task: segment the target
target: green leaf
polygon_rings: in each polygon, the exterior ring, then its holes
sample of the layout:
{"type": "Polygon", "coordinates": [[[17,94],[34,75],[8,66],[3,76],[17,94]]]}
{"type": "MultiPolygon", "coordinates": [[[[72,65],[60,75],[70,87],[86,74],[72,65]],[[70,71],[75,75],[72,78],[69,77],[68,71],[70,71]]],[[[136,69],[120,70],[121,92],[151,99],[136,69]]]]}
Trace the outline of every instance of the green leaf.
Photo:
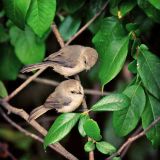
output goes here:
{"type": "Polygon", "coordinates": [[[128,0],[126,1],[121,3],[121,4],[119,8],[121,9],[119,9],[121,13],[122,18],[124,16],[128,13],[136,6],[137,2],[132,0],[128,0]]]}
{"type": "Polygon", "coordinates": [[[78,120],[80,116],[80,114],[76,113],[63,113],[65,114],[61,114],[55,121],[50,128],[46,136],[45,135],[44,144],[45,149],[49,144],[53,144],[59,141],[65,137],[71,130],[74,127],[78,120]]]}
{"type": "Polygon", "coordinates": [[[45,51],[45,46],[44,42],[40,41],[28,26],[27,28],[26,26],[25,31],[23,31],[14,26],[12,26],[9,32],[11,40],[11,44],[15,47],[15,52],[20,61],[24,64],[29,64],[39,62],[43,60],[45,51]]]}
{"type": "Polygon", "coordinates": [[[88,152],[95,150],[95,145],[93,141],[89,141],[85,144],[84,149],[87,153],[88,152]]]}
{"type": "Polygon", "coordinates": [[[121,158],[119,157],[114,157],[113,160],[121,160],[121,158]]]}
{"type": "MultiPolygon", "coordinates": [[[[147,99],[146,106],[144,111],[142,115],[142,125],[144,129],[148,127],[151,123],[159,117],[160,117],[160,103],[157,99],[152,96],[148,94],[147,99]]],[[[151,141],[152,145],[154,145],[156,147],[160,146],[160,123],[157,123],[156,125],[149,130],[146,134],[147,138],[151,141]]]]}
{"type": "Polygon", "coordinates": [[[129,62],[128,69],[129,71],[136,74],[137,72],[137,62],[138,61],[134,60],[130,63],[129,62]]]}
{"type": "Polygon", "coordinates": [[[118,16],[118,12],[120,12],[121,17],[125,16],[127,14],[136,6],[137,2],[135,1],[130,0],[126,0],[123,2],[119,3],[119,1],[112,3],[114,2],[111,3],[110,10],[111,14],[115,15],[113,16],[118,16]]]}
{"type": "Polygon", "coordinates": [[[100,134],[100,129],[97,123],[97,122],[92,119],[87,119],[89,120],[86,120],[83,127],[84,127],[84,131],[86,132],[87,136],[88,136],[93,139],[97,141],[99,141],[103,138],[102,137],[100,134]]]}
{"type": "Polygon", "coordinates": [[[136,23],[128,23],[127,25],[126,23],[126,28],[129,32],[134,31],[136,31],[138,29],[139,25],[136,23]]]}
{"type": "Polygon", "coordinates": [[[85,137],[86,135],[85,130],[84,132],[84,127],[83,126],[87,119],[88,121],[89,117],[87,114],[81,114],[81,115],[78,126],[79,134],[80,132],[81,136],[85,137]]]}
{"type": "Polygon", "coordinates": [[[26,1],[22,0],[3,0],[5,10],[7,15],[13,23],[19,27],[19,28],[23,29],[25,28],[25,24],[27,12],[29,8],[31,0],[24,0],[26,1]]]}
{"type": "Polygon", "coordinates": [[[14,52],[13,48],[10,48],[12,47],[5,43],[2,45],[0,45],[1,54],[0,55],[0,65],[1,63],[0,72],[0,79],[3,80],[14,80],[16,79],[20,69],[22,65],[16,56],[14,52]]]}
{"type": "MultiPolygon", "coordinates": [[[[104,0],[94,0],[94,4],[93,1],[88,1],[90,2],[86,3],[84,11],[86,19],[86,23],[96,15],[101,9],[106,1],[104,0]]],[[[92,24],[88,26],[90,27],[88,27],[90,31],[94,34],[98,31],[102,22],[104,16],[103,12],[93,23],[90,23],[92,24]]]]}
{"type": "Polygon", "coordinates": [[[3,140],[8,142],[9,143],[13,144],[15,148],[22,150],[24,150],[26,153],[31,146],[33,141],[30,137],[28,137],[22,133],[18,131],[11,129],[13,128],[6,127],[2,125],[1,124],[0,131],[0,136],[2,140],[3,138],[3,140]],[[21,143],[16,143],[19,142],[21,143]]]}
{"type": "Polygon", "coordinates": [[[123,66],[124,63],[127,55],[128,49],[129,36],[126,36],[124,29],[120,22],[120,21],[115,18],[111,17],[107,18],[105,18],[101,24],[100,30],[97,33],[93,38],[92,41],[94,44],[99,54],[99,64],[100,62],[99,69],[99,76],[98,74],[101,83],[103,86],[109,82],[114,78],[116,77],[116,76],[120,71],[123,66]]]}
{"type": "Polygon", "coordinates": [[[123,93],[129,97],[131,101],[130,104],[130,106],[126,108],[119,111],[114,112],[113,117],[113,126],[117,135],[122,136],[124,136],[131,132],[136,126],[138,123],[140,119],[142,113],[144,109],[146,100],[145,94],[143,88],[139,85],[133,85],[128,87],[127,87],[123,93]]]}
{"type": "Polygon", "coordinates": [[[68,0],[64,0],[63,3],[63,7],[67,12],[72,13],[76,12],[78,10],[84,5],[85,1],[86,0],[73,0],[75,1],[68,0]]]}
{"type": "Polygon", "coordinates": [[[7,33],[7,32],[3,26],[3,25],[0,24],[0,43],[2,43],[8,41],[9,37],[7,33]]]}
{"type": "Polygon", "coordinates": [[[102,99],[98,101],[95,105],[93,105],[91,109],[94,111],[115,111],[120,110],[124,108],[129,106],[130,102],[130,100],[127,96],[123,94],[118,94],[118,93],[116,94],[112,94],[108,96],[103,97],[102,99]]]}
{"type": "Polygon", "coordinates": [[[143,46],[145,45],[141,45],[139,48],[139,52],[137,60],[137,69],[140,76],[144,85],[149,92],[159,99],[160,99],[160,68],[160,60],[157,56],[153,54],[145,48],[143,46]]]}
{"type": "Polygon", "coordinates": [[[101,153],[105,154],[109,154],[110,155],[115,152],[116,152],[116,148],[114,146],[107,142],[103,141],[99,142],[96,142],[96,147],[101,153]]]}
{"type": "Polygon", "coordinates": [[[8,95],[6,88],[2,81],[0,81],[0,97],[4,98],[5,97],[8,95]]]}
{"type": "Polygon", "coordinates": [[[118,4],[123,0],[110,0],[110,7],[114,7],[118,6],[118,4]]]}
{"type": "Polygon", "coordinates": [[[155,8],[160,10],[160,1],[158,0],[149,0],[149,1],[155,8]]]}
{"type": "Polygon", "coordinates": [[[145,14],[155,22],[160,23],[160,14],[159,10],[158,10],[152,6],[153,5],[148,2],[149,1],[143,0],[139,0],[137,1],[139,6],[145,13],[145,14]]]}
{"type": "Polygon", "coordinates": [[[81,22],[80,18],[78,17],[67,16],[61,24],[59,28],[59,31],[61,35],[65,41],[67,40],[76,33],[80,26],[81,22]]]}
{"type": "Polygon", "coordinates": [[[29,11],[28,10],[27,19],[27,23],[33,30],[38,36],[42,37],[47,31],[50,27],[53,21],[55,15],[56,7],[56,0],[32,0],[29,11]]]}

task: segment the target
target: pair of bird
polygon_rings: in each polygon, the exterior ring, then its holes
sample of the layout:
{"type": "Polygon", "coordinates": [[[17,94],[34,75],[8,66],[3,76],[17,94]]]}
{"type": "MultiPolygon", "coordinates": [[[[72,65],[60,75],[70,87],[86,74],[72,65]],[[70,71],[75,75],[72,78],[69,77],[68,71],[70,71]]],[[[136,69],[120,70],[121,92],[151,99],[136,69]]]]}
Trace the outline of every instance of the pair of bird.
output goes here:
{"type": "MultiPolygon", "coordinates": [[[[84,70],[88,70],[95,65],[96,62],[98,58],[98,55],[95,49],[89,47],[85,47],[80,45],[69,45],[71,46],[66,46],[57,52],[54,53],[49,56],[41,63],[26,66],[20,71],[23,73],[32,71],[46,67],[52,67],[54,71],[66,77],[68,77],[76,74],[84,70]]],[[[70,80],[66,80],[62,82],[56,87],[54,92],[50,94],[46,101],[43,105],[36,108],[32,111],[30,115],[29,120],[30,121],[37,118],[46,112],[51,109],[55,109],[58,112],[71,112],[78,108],[82,102],[83,100],[84,95],[84,91],[82,86],[79,81],[71,79],[70,80]]]]}

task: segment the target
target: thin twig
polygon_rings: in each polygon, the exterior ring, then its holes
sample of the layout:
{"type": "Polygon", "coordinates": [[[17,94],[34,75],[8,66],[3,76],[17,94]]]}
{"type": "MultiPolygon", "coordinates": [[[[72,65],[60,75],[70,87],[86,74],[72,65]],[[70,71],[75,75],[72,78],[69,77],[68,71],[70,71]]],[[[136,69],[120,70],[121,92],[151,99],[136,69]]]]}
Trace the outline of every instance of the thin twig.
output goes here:
{"type": "Polygon", "coordinates": [[[151,123],[148,127],[141,132],[134,136],[129,138],[128,139],[119,149],[116,153],[112,154],[110,157],[106,158],[106,160],[110,160],[116,156],[119,156],[126,147],[131,144],[138,139],[145,135],[146,135],[147,132],[159,122],[160,122],[160,117],[159,117],[151,123]]]}
{"type": "MultiPolygon", "coordinates": [[[[142,127],[141,126],[136,129],[136,131],[129,137],[133,137],[140,133],[142,131],[142,127]]],[[[122,151],[121,155],[121,158],[123,158],[127,152],[131,145],[130,143],[129,145],[125,147],[126,148],[122,151]]]]}
{"type": "MultiPolygon", "coordinates": [[[[47,134],[47,130],[44,128],[38,123],[34,120],[30,122],[28,121],[29,115],[22,109],[16,108],[10,105],[10,104],[3,100],[0,100],[0,104],[8,111],[11,113],[13,113],[19,116],[25,120],[34,128],[41,134],[44,136],[47,134]]],[[[58,143],[52,145],[53,147],[53,149],[66,158],[70,160],[78,160],[78,159],[66,150],[63,146],[58,143]]]]}
{"type": "MultiPolygon", "coordinates": [[[[37,78],[32,81],[40,83],[47,85],[56,86],[60,83],[54,80],[51,80],[43,78],[37,78]]],[[[84,89],[84,93],[86,94],[93,95],[98,95],[103,96],[101,95],[105,96],[103,95],[108,95],[111,93],[109,92],[104,92],[102,93],[101,91],[89,89],[84,89]]],[[[23,74],[19,74],[19,76],[18,77],[25,80],[26,79],[30,77],[23,74]]]]}
{"type": "Polygon", "coordinates": [[[52,28],[52,30],[55,35],[57,40],[59,43],[62,49],[64,46],[64,42],[61,35],[58,30],[56,24],[55,23],[51,26],[52,28]]]}
{"type": "MultiPolygon", "coordinates": [[[[7,122],[8,122],[14,127],[22,133],[25,134],[25,135],[30,137],[42,143],[43,143],[43,139],[35,134],[32,133],[23,128],[12,120],[12,119],[9,118],[2,109],[0,109],[0,113],[4,118],[7,122]]],[[[53,145],[49,145],[50,148],[54,149],[53,145]]]]}
{"type": "Polygon", "coordinates": [[[76,38],[85,30],[86,30],[87,27],[88,29],[89,24],[90,26],[92,22],[93,24],[93,22],[104,10],[107,6],[109,2],[109,0],[103,5],[103,6],[99,12],[97,13],[96,14],[93,18],[86,23],[78,32],[69,39],[65,45],[67,46],[68,45],[76,38]]]}
{"type": "Polygon", "coordinates": [[[8,101],[14,97],[16,95],[23,89],[31,82],[39,75],[47,68],[42,68],[44,69],[41,69],[35,73],[35,74],[30,77],[16,89],[8,96],[7,97],[6,96],[4,100],[7,101],[8,101]]]}

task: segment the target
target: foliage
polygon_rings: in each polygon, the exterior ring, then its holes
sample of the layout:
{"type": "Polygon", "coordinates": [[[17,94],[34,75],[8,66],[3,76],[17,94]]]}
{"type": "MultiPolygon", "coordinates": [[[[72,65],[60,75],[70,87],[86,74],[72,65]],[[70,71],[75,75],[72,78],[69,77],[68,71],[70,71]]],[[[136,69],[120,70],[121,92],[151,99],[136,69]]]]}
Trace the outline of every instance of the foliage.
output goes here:
{"type": "MultiPolygon", "coordinates": [[[[103,12],[88,28],[86,32],[85,41],[81,45],[87,42],[86,46],[90,46],[95,48],[99,55],[97,66],[92,70],[91,77],[92,83],[97,83],[93,77],[97,78],[100,85],[104,90],[113,83],[119,83],[118,79],[120,74],[123,69],[129,62],[128,69],[129,73],[132,74],[131,82],[127,84],[121,93],[116,90],[112,93],[99,99],[96,103],[92,104],[89,112],[79,113],[65,113],[58,116],[49,129],[47,134],[44,139],[44,148],[51,144],[55,144],[65,138],[78,122],[78,131],[82,137],[89,137],[89,141],[85,143],[84,148],[86,152],[97,150],[103,154],[111,155],[116,151],[116,147],[103,138],[103,131],[98,124],[99,122],[89,116],[92,111],[95,115],[98,112],[104,113],[109,111],[113,113],[113,127],[117,136],[124,137],[130,134],[141,124],[144,130],[155,120],[160,116],[160,60],[156,52],[151,46],[152,39],[148,40],[151,33],[154,29],[154,26],[159,25],[160,21],[160,3],[155,0],[139,0],[135,1],[129,0],[124,1],[120,0],[109,0],[108,10],[103,12]]],[[[0,98],[7,97],[7,90],[10,90],[4,86],[12,80],[17,80],[20,69],[27,64],[31,64],[43,61],[48,46],[54,42],[49,42],[51,34],[51,24],[56,23],[62,37],[66,41],[76,34],[80,27],[86,24],[88,20],[92,18],[102,7],[106,0],[97,0],[93,1],[79,0],[72,1],[68,0],[29,0],[25,1],[21,0],[3,0],[3,5],[0,9],[0,65],[0,98]]],[[[154,147],[160,147],[160,125],[156,124],[153,128],[149,130],[146,134],[147,139],[151,142],[154,147]]],[[[88,79],[82,76],[87,83],[88,79]]],[[[113,159],[120,159],[118,156],[113,159]]]]}

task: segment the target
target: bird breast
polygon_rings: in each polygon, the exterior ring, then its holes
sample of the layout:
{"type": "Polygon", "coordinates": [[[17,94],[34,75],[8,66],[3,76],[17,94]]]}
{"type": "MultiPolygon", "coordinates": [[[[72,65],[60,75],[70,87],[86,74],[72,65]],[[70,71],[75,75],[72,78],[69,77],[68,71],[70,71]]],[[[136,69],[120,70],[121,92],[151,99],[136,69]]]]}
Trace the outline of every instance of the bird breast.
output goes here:
{"type": "Polygon", "coordinates": [[[59,112],[71,112],[77,109],[81,104],[83,100],[83,95],[76,95],[78,96],[73,99],[72,98],[72,102],[70,104],[59,109],[56,110],[59,112]]]}

